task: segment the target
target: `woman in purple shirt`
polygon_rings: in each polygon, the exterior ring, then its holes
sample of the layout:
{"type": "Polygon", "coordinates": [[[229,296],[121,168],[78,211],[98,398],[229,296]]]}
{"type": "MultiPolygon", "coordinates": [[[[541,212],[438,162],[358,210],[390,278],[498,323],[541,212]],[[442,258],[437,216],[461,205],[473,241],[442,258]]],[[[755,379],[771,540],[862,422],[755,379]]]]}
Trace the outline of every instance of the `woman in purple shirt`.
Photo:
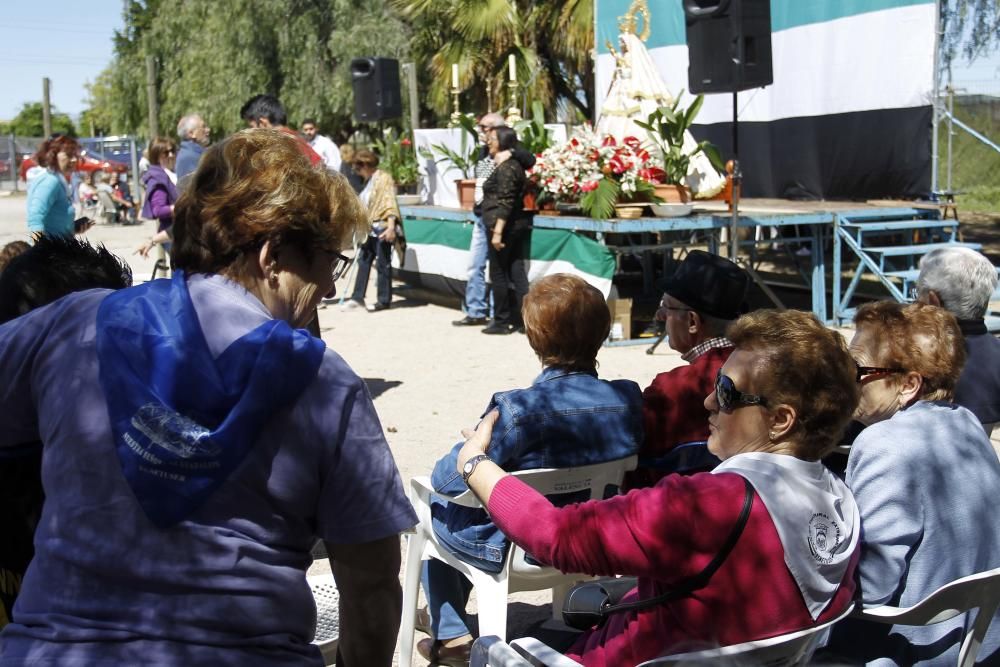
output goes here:
{"type": "Polygon", "coordinates": [[[174,172],[176,160],[176,146],[171,139],[159,137],[152,141],[148,148],[148,154],[151,166],[141,178],[146,191],[141,214],[143,218],[158,220],[157,232],[168,229],[173,223],[174,205],[178,197],[176,186],[177,178],[174,172]]]}

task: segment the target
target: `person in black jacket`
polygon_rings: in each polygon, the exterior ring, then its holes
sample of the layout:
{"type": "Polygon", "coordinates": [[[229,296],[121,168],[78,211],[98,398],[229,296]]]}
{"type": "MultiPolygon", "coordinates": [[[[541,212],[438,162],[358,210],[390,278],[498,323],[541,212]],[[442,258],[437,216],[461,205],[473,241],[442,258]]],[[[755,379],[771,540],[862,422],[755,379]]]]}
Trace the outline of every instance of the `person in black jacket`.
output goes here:
{"type": "MultiPolygon", "coordinates": [[[[483,185],[497,166],[487,147],[487,134],[496,128],[505,126],[504,117],[497,113],[487,113],[481,117],[477,125],[478,133],[482,144],[475,168],[476,183],[474,213],[476,218],[469,250],[470,255],[464,305],[465,317],[452,323],[456,326],[482,326],[488,324],[488,318],[491,313],[491,303],[485,275],[488,255],[489,237],[482,220],[483,185]]],[[[518,143],[510,152],[509,156],[518,161],[526,171],[534,166],[536,157],[518,143]]],[[[500,156],[500,162],[507,157],[505,153],[500,156]]]]}
{"type": "Polygon", "coordinates": [[[521,303],[528,291],[527,268],[530,238],[531,216],[523,210],[523,196],[526,179],[524,167],[515,159],[508,159],[517,142],[516,132],[509,127],[498,127],[487,134],[487,148],[498,165],[483,186],[482,220],[490,235],[488,254],[490,265],[490,276],[494,297],[494,319],[482,332],[488,334],[508,334],[514,331],[524,331],[521,316],[521,303]]]}

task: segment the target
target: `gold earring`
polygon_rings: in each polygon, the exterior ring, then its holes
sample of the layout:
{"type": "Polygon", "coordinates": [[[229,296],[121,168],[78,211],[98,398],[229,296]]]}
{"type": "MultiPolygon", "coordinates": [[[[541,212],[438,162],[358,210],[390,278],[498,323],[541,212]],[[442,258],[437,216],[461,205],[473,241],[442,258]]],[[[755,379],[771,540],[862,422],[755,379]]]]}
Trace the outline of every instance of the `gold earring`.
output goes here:
{"type": "Polygon", "coordinates": [[[775,436],[776,437],[774,432],[769,432],[769,438],[772,442],[775,440],[775,436]]]}

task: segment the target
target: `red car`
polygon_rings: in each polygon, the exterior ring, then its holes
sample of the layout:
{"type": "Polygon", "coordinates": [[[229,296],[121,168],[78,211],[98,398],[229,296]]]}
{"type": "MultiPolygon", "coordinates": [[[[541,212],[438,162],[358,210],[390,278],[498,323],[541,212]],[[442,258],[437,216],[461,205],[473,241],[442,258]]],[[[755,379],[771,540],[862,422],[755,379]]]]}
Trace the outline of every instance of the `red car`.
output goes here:
{"type": "MultiPolygon", "coordinates": [[[[101,171],[113,173],[124,173],[128,171],[128,166],[122,163],[108,160],[100,160],[83,154],[78,160],[76,172],[90,172],[101,171]]],[[[19,176],[21,180],[26,180],[27,171],[33,167],[38,165],[32,156],[25,156],[22,161],[19,170],[19,176]]],[[[0,168],[0,174],[4,171],[0,168]]]]}

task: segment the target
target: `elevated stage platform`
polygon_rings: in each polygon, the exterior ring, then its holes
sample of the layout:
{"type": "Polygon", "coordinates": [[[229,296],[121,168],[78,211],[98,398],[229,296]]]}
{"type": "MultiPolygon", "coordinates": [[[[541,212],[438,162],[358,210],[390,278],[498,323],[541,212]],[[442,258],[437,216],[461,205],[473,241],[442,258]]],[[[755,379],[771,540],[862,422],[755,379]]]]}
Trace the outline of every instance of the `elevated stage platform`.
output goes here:
{"type": "MultiPolygon", "coordinates": [[[[941,207],[935,203],[798,201],[749,198],[740,202],[740,262],[777,307],[785,307],[773,288],[791,280],[809,291],[812,311],[824,322],[837,325],[850,321],[862,285],[901,301],[908,301],[921,256],[940,246],[961,245],[978,249],[980,245],[960,242],[958,220],[941,220],[941,207]],[[786,253],[787,261],[773,261],[773,254],[764,251],[779,245],[799,251],[786,253]]],[[[531,280],[551,272],[567,271],[579,274],[611,297],[618,296],[617,281],[624,257],[635,256],[642,268],[642,293],[655,298],[655,281],[670,260],[696,246],[727,255],[731,214],[723,201],[696,202],[691,216],[598,220],[581,216],[537,214],[534,219],[529,275],[531,280]]],[[[471,211],[430,206],[401,206],[410,249],[400,274],[406,281],[461,296],[464,291],[474,216],[471,211]]],[[[1000,331],[1000,317],[990,322],[1000,331]]]]}

